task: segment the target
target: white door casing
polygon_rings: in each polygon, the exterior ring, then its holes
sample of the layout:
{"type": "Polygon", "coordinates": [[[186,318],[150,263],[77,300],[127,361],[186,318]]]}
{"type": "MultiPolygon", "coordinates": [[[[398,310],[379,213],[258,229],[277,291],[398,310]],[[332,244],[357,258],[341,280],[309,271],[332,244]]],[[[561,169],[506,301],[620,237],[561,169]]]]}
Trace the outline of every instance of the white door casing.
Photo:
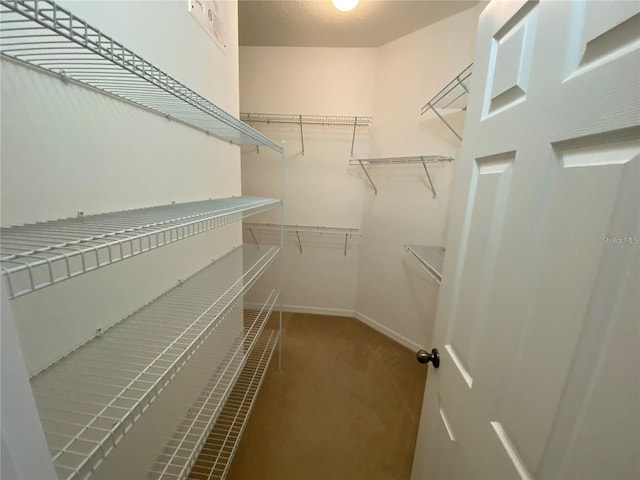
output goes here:
{"type": "Polygon", "coordinates": [[[440,369],[430,367],[411,479],[635,479],[640,478],[640,341],[640,3],[636,1],[493,1],[480,15],[471,94],[452,203],[451,222],[433,340],[441,355],[440,369]]]}

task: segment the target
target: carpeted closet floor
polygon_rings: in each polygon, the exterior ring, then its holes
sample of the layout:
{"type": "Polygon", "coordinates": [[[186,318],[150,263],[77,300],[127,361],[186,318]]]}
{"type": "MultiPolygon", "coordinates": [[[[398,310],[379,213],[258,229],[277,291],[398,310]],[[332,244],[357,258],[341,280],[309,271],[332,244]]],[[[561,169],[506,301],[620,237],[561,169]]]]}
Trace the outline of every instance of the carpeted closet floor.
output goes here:
{"type": "Polygon", "coordinates": [[[403,347],[353,318],[287,313],[284,317],[283,371],[279,372],[276,351],[228,475],[227,480],[409,480],[427,369],[416,361],[414,352],[403,347]]]}

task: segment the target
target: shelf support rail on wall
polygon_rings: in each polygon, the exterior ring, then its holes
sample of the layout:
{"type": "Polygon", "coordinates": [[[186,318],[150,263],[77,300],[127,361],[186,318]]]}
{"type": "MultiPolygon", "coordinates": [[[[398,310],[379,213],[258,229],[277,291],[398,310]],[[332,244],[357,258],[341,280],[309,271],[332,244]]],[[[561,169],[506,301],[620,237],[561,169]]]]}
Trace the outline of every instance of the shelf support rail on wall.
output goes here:
{"type": "MultiPolygon", "coordinates": [[[[283,230],[292,236],[295,235],[295,241],[301,254],[304,253],[302,237],[306,237],[344,238],[343,251],[344,256],[346,256],[350,240],[359,239],[361,238],[360,230],[355,228],[328,227],[318,226],[283,225],[283,230]]],[[[273,224],[251,223],[244,223],[243,227],[252,237],[255,243],[259,243],[254,232],[261,232],[267,234],[279,231],[280,225],[273,224]]]]}
{"type": "Polygon", "coordinates": [[[434,155],[429,156],[419,156],[397,157],[358,159],[350,159],[349,166],[359,165],[364,172],[376,195],[377,195],[378,191],[376,186],[368,172],[365,165],[391,165],[410,164],[421,163],[425,171],[429,184],[429,188],[433,195],[434,200],[437,195],[428,168],[427,164],[431,164],[443,162],[449,162],[453,161],[453,157],[434,155]]]}
{"type": "Polygon", "coordinates": [[[436,115],[459,140],[463,140],[461,136],[445,118],[438,111],[438,109],[455,108],[464,110],[466,108],[469,91],[467,84],[472,74],[472,64],[467,67],[451,81],[428,102],[422,108],[421,115],[425,114],[428,110],[432,110],[436,115]]]}
{"type": "Polygon", "coordinates": [[[1,52],[2,57],[62,78],[66,82],[71,82],[93,88],[163,116],[236,144],[253,144],[266,146],[280,152],[281,146],[222,109],[113,39],[51,0],[0,0],[0,18],[1,52]]]}
{"type": "Polygon", "coordinates": [[[351,148],[351,156],[353,156],[355,143],[355,139],[358,127],[369,127],[372,121],[372,117],[360,116],[327,116],[323,115],[279,114],[254,113],[240,112],[240,120],[247,122],[251,127],[255,123],[278,124],[294,124],[299,126],[302,151],[303,156],[305,153],[305,149],[303,125],[340,126],[353,126],[351,148]]]}

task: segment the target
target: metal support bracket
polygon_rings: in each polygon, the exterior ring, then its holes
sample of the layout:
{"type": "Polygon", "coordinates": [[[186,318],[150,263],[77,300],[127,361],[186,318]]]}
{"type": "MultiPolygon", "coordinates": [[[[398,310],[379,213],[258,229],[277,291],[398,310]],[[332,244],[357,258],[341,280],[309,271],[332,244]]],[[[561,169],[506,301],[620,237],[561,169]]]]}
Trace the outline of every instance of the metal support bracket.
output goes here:
{"type": "Polygon", "coordinates": [[[358,160],[359,163],[369,181],[374,190],[375,194],[377,195],[378,192],[376,187],[370,176],[367,171],[364,165],[361,160],[358,160]]]}
{"type": "Polygon", "coordinates": [[[302,254],[303,252],[303,250],[300,237],[299,234],[299,233],[296,229],[296,234],[299,246],[300,253],[302,254]]]}
{"type": "Polygon", "coordinates": [[[423,159],[422,163],[430,186],[430,189],[433,195],[433,199],[437,198],[436,197],[436,192],[431,178],[425,161],[423,159]]]}
{"type": "MultiPolygon", "coordinates": [[[[246,114],[248,115],[248,123],[251,128],[254,128],[252,123],[251,116],[250,114],[246,114]]],[[[260,146],[256,144],[256,153],[259,154],[260,152],[259,147],[260,146]]]]}
{"type": "Polygon", "coordinates": [[[469,89],[466,86],[462,81],[459,76],[455,78],[457,79],[456,80],[460,86],[464,89],[467,94],[469,93],[469,89]]]}
{"type": "Polygon", "coordinates": [[[356,130],[358,121],[358,117],[356,116],[354,119],[354,124],[352,138],[351,151],[351,155],[353,158],[354,150],[354,146],[356,130]]]}
{"type": "Polygon", "coordinates": [[[434,107],[429,104],[429,107],[440,119],[449,129],[458,139],[462,141],[462,138],[452,126],[444,118],[434,107]]]}
{"type": "Polygon", "coordinates": [[[258,250],[260,250],[260,246],[258,241],[254,233],[252,228],[249,228],[249,231],[253,239],[255,244],[256,244],[258,250]]]}
{"type": "Polygon", "coordinates": [[[344,255],[346,257],[347,255],[347,251],[348,241],[349,233],[345,234],[344,255]]]}
{"type": "Polygon", "coordinates": [[[305,152],[304,139],[303,130],[302,115],[299,115],[299,123],[301,139],[302,149],[302,154],[304,157],[305,152]]]}

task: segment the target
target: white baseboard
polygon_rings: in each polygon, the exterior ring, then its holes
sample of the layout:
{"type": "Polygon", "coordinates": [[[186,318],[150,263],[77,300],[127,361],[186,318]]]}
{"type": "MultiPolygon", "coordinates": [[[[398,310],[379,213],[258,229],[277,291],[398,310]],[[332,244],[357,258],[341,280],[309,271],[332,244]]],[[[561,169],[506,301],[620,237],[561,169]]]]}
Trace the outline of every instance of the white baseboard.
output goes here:
{"type": "MultiPolygon", "coordinates": [[[[411,350],[418,350],[424,347],[378,322],[366,315],[352,310],[320,307],[296,305],[283,305],[283,312],[301,313],[336,316],[347,317],[353,317],[374,329],[389,338],[411,350]]],[[[245,302],[245,307],[259,308],[263,305],[259,303],[245,302]]],[[[279,304],[274,305],[274,311],[279,311],[279,304]]]]}
{"type": "Polygon", "coordinates": [[[318,307],[311,306],[291,305],[283,305],[283,311],[287,312],[302,313],[347,317],[354,317],[356,313],[352,310],[332,308],[318,307]]]}
{"type": "Polygon", "coordinates": [[[371,327],[387,337],[408,348],[415,351],[423,348],[424,347],[374,320],[366,315],[359,312],[355,312],[355,318],[361,321],[365,324],[371,327]]]}

